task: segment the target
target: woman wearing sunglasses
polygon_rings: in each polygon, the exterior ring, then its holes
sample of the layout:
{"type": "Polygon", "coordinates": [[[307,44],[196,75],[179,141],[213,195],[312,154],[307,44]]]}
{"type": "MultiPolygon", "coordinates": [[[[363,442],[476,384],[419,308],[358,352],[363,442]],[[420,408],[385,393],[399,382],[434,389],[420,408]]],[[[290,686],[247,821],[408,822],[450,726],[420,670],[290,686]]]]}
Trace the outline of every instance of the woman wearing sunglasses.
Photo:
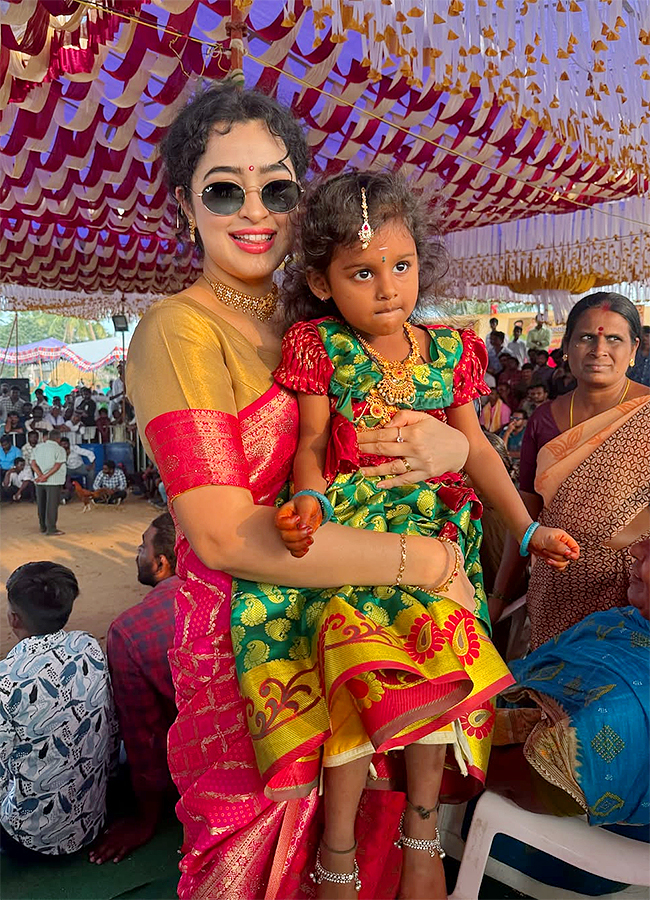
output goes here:
{"type": "MultiPolygon", "coordinates": [[[[181,795],[177,810],[186,832],[179,893],[180,897],[289,898],[303,896],[318,844],[318,792],[315,788],[307,798],[273,802],[264,796],[236,678],[229,620],[232,576],[271,584],[327,588],[345,584],[393,584],[401,564],[400,536],[327,525],[304,560],[289,555],[275,528],[273,503],[289,478],[298,435],[296,398],[275,384],[271,374],[281,360],[282,310],[272,276],[292,248],[292,213],[298,207],[309,160],[305,137],[289,111],[264,95],[223,84],[199,96],[179,114],[161,145],[170,187],[177,202],[179,224],[202,251],[203,273],[188,289],[153,306],[140,322],[129,349],[127,385],[148,450],[161,473],[178,529],[178,574],[184,581],[176,599],[176,639],[170,657],[179,713],[168,740],[170,770],[181,795]]],[[[396,461],[366,471],[371,474],[396,475],[392,484],[428,478],[461,468],[468,453],[464,437],[431,417],[406,410],[386,429],[364,435],[365,452],[394,456],[396,461]],[[404,475],[404,456],[409,458],[410,472],[404,475]]],[[[392,850],[404,801],[403,793],[367,790],[362,807],[358,854],[365,896],[394,896],[400,874],[392,850]]],[[[439,582],[425,537],[409,537],[404,583],[425,585],[439,582]]],[[[285,685],[278,715],[291,716],[291,685],[285,685]]],[[[318,896],[338,896],[343,885],[324,884],[318,896]]],[[[251,622],[262,613],[251,605],[251,622]]]]}

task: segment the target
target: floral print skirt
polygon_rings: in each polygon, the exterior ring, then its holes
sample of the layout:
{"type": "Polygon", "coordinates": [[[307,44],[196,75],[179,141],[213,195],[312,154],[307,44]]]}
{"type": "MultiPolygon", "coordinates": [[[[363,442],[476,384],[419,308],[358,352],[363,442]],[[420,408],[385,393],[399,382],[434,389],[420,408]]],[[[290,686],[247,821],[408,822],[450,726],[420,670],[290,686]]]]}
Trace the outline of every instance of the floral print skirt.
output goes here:
{"type": "MultiPolygon", "coordinates": [[[[467,573],[475,588],[475,609],[471,612],[454,602],[412,586],[342,587],[316,591],[237,581],[233,586],[231,631],[241,692],[245,700],[247,722],[267,794],[278,799],[305,795],[318,781],[321,766],[341,765],[361,756],[393,751],[415,741],[456,744],[456,761],[475,787],[459,792],[469,796],[484,782],[494,715],[491,699],[514,680],[489,639],[479,558],[480,522],[473,517],[480,508],[473,493],[464,486],[426,483],[378,490],[375,479],[356,473],[337,477],[327,492],[338,522],[355,528],[449,537],[458,542],[464,554],[467,573]]],[[[443,784],[442,796],[455,794],[443,784]]],[[[450,754],[450,776],[455,763],[450,754]]]]}

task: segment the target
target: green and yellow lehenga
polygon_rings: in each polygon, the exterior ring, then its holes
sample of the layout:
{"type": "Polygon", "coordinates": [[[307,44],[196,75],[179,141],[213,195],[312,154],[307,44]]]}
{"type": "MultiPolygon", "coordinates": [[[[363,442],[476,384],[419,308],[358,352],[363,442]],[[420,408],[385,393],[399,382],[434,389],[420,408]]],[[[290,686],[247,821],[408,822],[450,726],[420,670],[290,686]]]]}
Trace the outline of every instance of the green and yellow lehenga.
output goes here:
{"type": "MultiPolygon", "coordinates": [[[[450,473],[433,482],[379,489],[376,478],[362,476],[360,466],[381,463],[381,458],[359,456],[356,430],[381,426],[397,407],[387,409],[374,390],[382,377],[381,369],[364,351],[351,329],[335,318],[295,325],[286,335],[276,381],[298,392],[330,395],[331,429],[325,473],[335,521],[356,528],[446,537],[458,542],[464,555],[466,571],[475,590],[472,610],[413,586],[343,587],[325,590],[297,589],[239,581],[233,585],[231,632],[240,687],[246,706],[246,717],[267,796],[278,798],[305,796],[318,782],[321,766],[339,765],[358,757],[395,750],[415,741],[452,744],[440,797],[464,800],[484,783],[494,715],[491,699],[514,680],[492,645],[479,559],[481,503],[459,473],[450,473]]],[[[471,332],[438,327],[430,329],[431,363],[414,366],[416,400],[410,407],[444,419],[444,408],[465,405],[487,391],[483,379],[487,357],[483,343],[471,332]]]]}

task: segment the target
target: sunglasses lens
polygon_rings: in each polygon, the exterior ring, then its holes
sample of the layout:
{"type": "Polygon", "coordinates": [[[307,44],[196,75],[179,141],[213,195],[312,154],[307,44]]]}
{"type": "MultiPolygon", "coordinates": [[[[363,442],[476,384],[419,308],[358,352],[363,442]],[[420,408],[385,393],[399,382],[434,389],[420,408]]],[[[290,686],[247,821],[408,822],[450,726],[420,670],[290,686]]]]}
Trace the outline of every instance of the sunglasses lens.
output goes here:
{"type": "Polygon", "coordinates": [[[296,182],[289,180],[276,180],[268,183],[262,188],[260,196],[263,203],[269,211],[279,213],[286,213],[296,208],[300,198],[301,191],[299,186],[296,182]]]}
{"type": "Polygon", "coordinates": [[[223,216],[230,215],[236,212],[243,206],[245,199],[245,192],[239,185],[228,182],[218,182],[207,186],[203,191],[201,195],[203,204],[207,210],[214,214],[223,216]]]}

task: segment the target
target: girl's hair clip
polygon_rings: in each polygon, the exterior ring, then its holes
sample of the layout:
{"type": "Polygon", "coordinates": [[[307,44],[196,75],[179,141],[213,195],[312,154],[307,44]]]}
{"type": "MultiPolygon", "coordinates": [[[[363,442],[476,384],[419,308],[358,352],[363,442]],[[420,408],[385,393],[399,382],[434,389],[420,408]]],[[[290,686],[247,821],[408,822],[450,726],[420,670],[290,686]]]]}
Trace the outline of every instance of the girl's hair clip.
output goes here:
{"type": "Polygon", "coordinates": [[[365,187],[361,187],[361,204],[363,221],[361,227],[358,232],[358,237],[361,242],[363,250],[367,249],[374,235],[374,231],[370,225],[368,218],[368,211],[366,189],[365,187]]]}

